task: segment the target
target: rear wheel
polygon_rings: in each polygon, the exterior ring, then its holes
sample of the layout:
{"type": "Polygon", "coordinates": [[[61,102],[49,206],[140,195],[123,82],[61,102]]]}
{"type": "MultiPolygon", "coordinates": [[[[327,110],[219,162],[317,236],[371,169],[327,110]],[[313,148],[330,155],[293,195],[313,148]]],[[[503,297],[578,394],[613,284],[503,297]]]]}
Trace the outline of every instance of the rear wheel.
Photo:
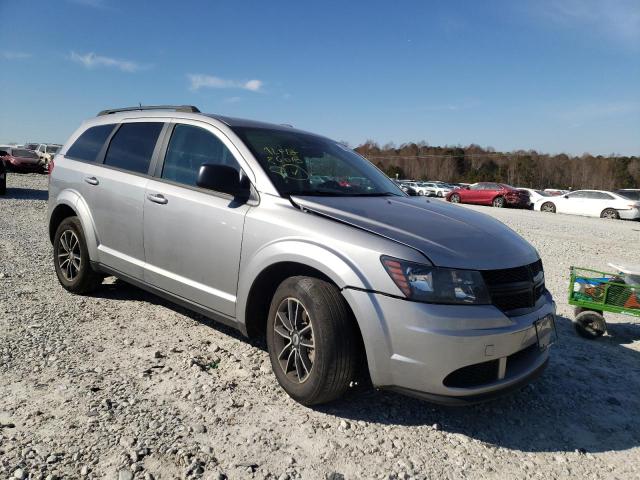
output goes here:
{"type": "Polygon", "coordinates": [[[460,203],[460,198],[459,194],[452,194],[450,198],[450,202],[453,203],[460,203]]]}
{"type": "Polygon", "coordinates": [[[543,212],[552,213],[556,213],[556,209],[555,205],[551,202],[546,202],[541,205],[541,211],[543,212]]]}
{"type": "Polygon", "coordinates": [[[608,208],[602,211],[600,216],[601,218],[612,219],[618,219],[620,218],[619,213],[614,209],[608,208]]]}
{"type": "Polygon", "coordinates": [[[603,335],[606,331],[606,323],[603,315],[599,312],[592,310],[584,310],[577,314],[573,323],[576,331],[582,337],[589,339],[595,339],[603,335]]]}
{"type": "Polygon", "coordinates": [[[102,283],[102,276],[92,269],[87,246],[82,227],[78,218],[74,216],[63,220],[57,229],[54,238],[54,262],[56,273],[61,284],[65,289],[73,293],[82,294],[89,293],[102,283]]]}
{"type": "Polygon", "coordinates": [[[505,205],[505,201],[504,197],[499,196],[495,198],[494,199],[492,203],[493,207],[499,208],[503,208],[505,205]]]}
{"type": "Polygon", "coordinates": [[[286,279],[278,288],[272,300],[267,323],[267,343],[273,371],[280,385],[295,400],[305,405],[321,404],[337,399],[347,390],[351,381],[355,380],[360,357],[358,333],[345,301],[334,285],[316,278],[297,276],[286,279]]]}
{"type": "Polygon", "coordinates": [[[5,195],[6,193],[6,172],[1,170],[1,165],[0,168],[0,195],[5,195]]]}

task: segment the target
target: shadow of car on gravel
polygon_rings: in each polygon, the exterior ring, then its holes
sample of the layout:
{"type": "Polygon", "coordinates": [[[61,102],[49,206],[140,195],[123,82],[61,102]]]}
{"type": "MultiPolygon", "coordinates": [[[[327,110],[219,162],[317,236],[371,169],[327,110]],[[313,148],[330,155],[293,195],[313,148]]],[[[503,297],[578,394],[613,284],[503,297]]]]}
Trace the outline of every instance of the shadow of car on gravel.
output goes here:
{"type": "Polygon", "coordinates": [[[16,187],[7,187],[6,194],[0,197],[0,199],[8,199],[31,200],[41,200],[45,201],[48,200],[48,190],[26,188],[16,187]]]}
{"type": "MultiPolygon", "coordinates": [[[[597,452],[626,450],[640,445],[640,415],[629,414],[640,411],[640,353],[620,345],[640,336],[640,325],[613,323],[609,325],[609,335],[593,342],[577,336],[569,318],[559,316],[556,321],[560,341],[553,346],[550,364],[540,378],[519,391],[485,403],[463,407],[443,407],[391,392],[376,390],[366,383],[351,390],[341,400],[313,408],[318,412],[350,420],[388,425],[411,426],[430,426],[435,424],[444,432],[461,434],[474,440],[498,447],[529,452],[572,452],[576,451],[597,452]],[[619,334],[623,341],[615,341],[619,334]]],[[[114,300],[132,300],[143,301],[163,306],[260,349],[267,350],[263,340],[248,340],[237,331],[117,279],[113,284],[106,284],[92,296],[114,300]]],[[[464,437],[458,437],[457,441],[464,442],[464,437]]]]}
{"type": "Polygon", "coordinates": [[[621,331],[625,339],[640,336],[640,324],[609,324],[609,336],[593,341],[578,337],[569,318],[559,316],[556,321],[560,341],[553,346],[550,364],[540,378],[521,390],[489,402],[465,407],[442,407],[390,392],[376,392],[372,390],[355,391],[340,401],[317,409],[326,413],[349,419],[376,423],[415,426],[438,424],[443,431],[463,434],[471,438],[498,447],[531,452],[597,452],[626,450],[640,445],[640,416],[630,412],[640,412],[640,353],[625,347],[615,340],[621,331]]]}

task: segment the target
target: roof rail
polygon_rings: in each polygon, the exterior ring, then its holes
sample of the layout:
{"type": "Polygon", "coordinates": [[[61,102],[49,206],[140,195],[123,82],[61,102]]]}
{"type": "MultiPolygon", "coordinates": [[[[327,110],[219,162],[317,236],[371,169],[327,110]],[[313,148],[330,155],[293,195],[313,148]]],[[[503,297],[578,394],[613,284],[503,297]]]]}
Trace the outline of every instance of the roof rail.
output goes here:
{"type": "Polygon", "coordinates": [[[190,105],[160,105],[144,106],[141,105],[133,107],[128,107],[113,109],[109,109],[100,111],[97,116],[102,116],[122,112],[136,111],[157,110],[172,110],[177,112],[200,113],[200,111],[197,107],[190,105]]]}

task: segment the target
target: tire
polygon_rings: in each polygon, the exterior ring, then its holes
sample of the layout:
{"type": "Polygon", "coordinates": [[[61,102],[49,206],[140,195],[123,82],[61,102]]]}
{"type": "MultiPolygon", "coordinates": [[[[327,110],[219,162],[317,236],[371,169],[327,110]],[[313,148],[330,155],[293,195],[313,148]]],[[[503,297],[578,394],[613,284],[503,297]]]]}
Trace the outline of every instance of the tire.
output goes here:
{"type": "Polygon", "coordinates": [[[441,192],[437,192],[436,196],[439,198],[442,198],[443,197],[443,193],[441,192]]]}
{"type": "Polygon", "coordinates": [[[356,377],[361,356],[359,335],[353,319],[343,297],[334,285],[319,279],[301,276],[295,276],[284,280],[277,289],[272,300],[267,323],[267,343],[273,371],[281,387],[296,401],[307,406],[330,402],[342,396],[356,377]],[[294,325],[287,323],[292,316],[296,320],[294,325]]]}
{"type": "Polygon", "coordinates": [[[495,197],[492,202],[492,206],[498,208],[502,208],[505,206],[505,202],[504,197],[501,196],[495,197]]]}
{"type": "Polygon", "coordinates": [[[59,283],[68,291],[78,294],[86,294],[96,289],[102,282],[102,276],[92,269],[87,246],[82,227],[78,218],[74,216],[65,218],[57,228],[54,238],[54,264],[59,283]],[[69,256],[69,250],[73,255],[69,256]],[[76,264],[75,259],[79,259],[76,264]]]}
{"type": "Polygon", "coordinates": [[[6,172],[0,172],[0,195],[5,195],[6,193],[6,172]]]}
{"type": "Polygon", "coordinates": [[[551,202],[546,202],[541,205],[541,212],[554,213],[556,213],[556,209],[555,204],[554,204],[551,202]]]}
{"type": "Polygon", "coordinates": [[[453,203],[460,203],[460,198],[459,194],[452,194],[449,199],[450,202],[453,203]]]}
{"type": "Polygon", "coordinates": [[[620,219],[619,213],[614,209],[608,208],[602,211],[600,216],[601,218],[612,219],[620,219]]]}
{"type": "Polygon", "coordinates": [[[573,323],[576,331],[582,337],[589,339],[595,339],[603,335],[606,331],[606,323],[602,314],[593,310],[585,310],[576,315],[573,323]]]}
{"type": "Polygon", "coordinates": [[[603,311],[598,310],[594,310],[581,307],[575,307],[574,310],[574,316],[576,316],[576,317],[581,313],[586,311],[590,311],[595,312],[601,315],[603,315],[603,311]]]}
{"type": "Polygon", "coordinates": [[[418,194],[419,196],[423,196],[425,195],[424,191],[420,190],[419,192],[418,190],[418,194]]]}

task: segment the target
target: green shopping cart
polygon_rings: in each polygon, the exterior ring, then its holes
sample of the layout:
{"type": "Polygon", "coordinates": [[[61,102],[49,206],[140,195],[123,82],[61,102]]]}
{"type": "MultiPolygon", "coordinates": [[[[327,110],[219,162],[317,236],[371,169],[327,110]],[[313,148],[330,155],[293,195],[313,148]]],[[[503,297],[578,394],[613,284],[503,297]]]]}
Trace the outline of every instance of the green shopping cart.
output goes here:
{"type": "Polygon", "coordinates": [[[569,304],[575,305],[575,313],[574,326],[578,334],[589,339],[594,339],[603,335],[607,329],[603,312],[610,312],[640,317],[640,267],[609,264],[612,268],[616,269],[618,273],[611,273],[579,267],[572,266],[569,287],[569,304]]]}

